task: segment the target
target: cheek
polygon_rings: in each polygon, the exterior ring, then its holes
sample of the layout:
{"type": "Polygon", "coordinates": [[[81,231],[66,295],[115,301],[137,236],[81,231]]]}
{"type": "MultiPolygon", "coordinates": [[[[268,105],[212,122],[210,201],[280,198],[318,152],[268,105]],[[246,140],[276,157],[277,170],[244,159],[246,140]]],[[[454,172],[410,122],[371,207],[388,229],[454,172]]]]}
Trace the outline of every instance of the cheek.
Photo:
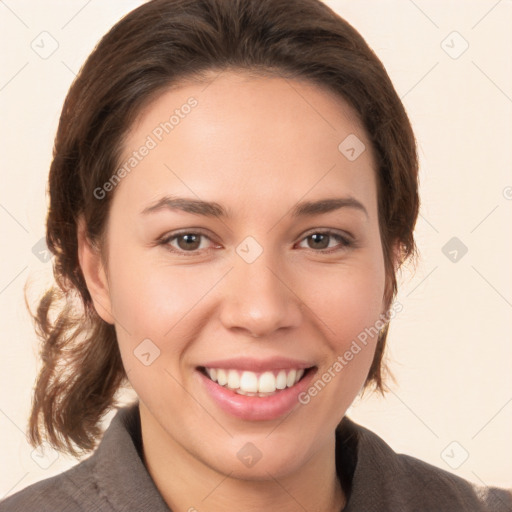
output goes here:
{"type": "Polygon", "coordinates": [[[148,265],[148,261],[132,267],[125,264],[119,265],[112,274],[112,284],[111,293],[113,313],[120,322],[127,322],[127,330],[138,336],[154,336],[158,338],[162,338],[182,322],[186,323],[185,318],[188,312],[192,310],[201,298],[205,296],[217,279],[212,270],[201,273],[191,267],[181,266],[148,265]]]}
{"type": "Polygon", "coordinates": [[[326,386],[329,390],[320,392],[323,398],[313,406],[322,408],[330,404],[326,409],[345,411],[364,384],[373,359],[378,340],[379,330],[382,326],[382,302],[385,286],[384,261],[374,257],[363,262],[359,259],[357,264],[338,269],[328,277],[316,275],[314,291],[308,304],[320,320],[317,325],[322,331],[325,347],[325,358],[318,376],[320,380],[312,390],[311,398],[326,386]]]}
{"type": "Polygon", "coordinates": [[[173,395],[173,406],[179,410],[186,406],[186,398],[177,382],[182,382],[184,377],[181,366],[182,359],[187,353],[187,347],[200,335],[201,323],[198,314],[206,315],[202,300],[218,279],[210,269],[207,275],[200,275],[190,267],[180,266],[174,267],[130,261],[126,257],[111,273],[111,294],[112,308],[116,321],[116,331],[123,364],[131,384],[139,396],[148,403],[157,403],[168,408],[168,394],[163,394],[162,389],[173,395]]]}
{"type": "Polygon", "coordinates": [[[381,325],[382,301],[385,285],[383,263],[377,258],[367,259],[363,265],[362,259],[352,265],[337,268],[336,272],[331,271],[329,276],[318,273],[309,288],[310,292],[307,304],[314,312],[316,319],[314,337],[322,347],[323,358],[318,373],[308,389],[298,399],[304,407],[304,422],[313,428],[319,423],[334,428],[362,388],[365,382],[373,359],[381,325]]]}
{"type": "Polygon", "coordinates": [[[334,348],[341,350],[362,332],[376,323],[382,312],[382,303],[385,285],[383,262],[375,261],[363,265],[361,264],[344,267],[325,275],[316,275],[315,279],[309,281],[314,284],[313,288],[309,284],[309,292],[303,294],[309,297],[308,304],[323,322],[325,328],[324,332],[334,348]]]}
{"type": "Polygon", "coordinates": [[[143,340],[149,339],[162,351],[158,361],[160,366],[163,362],[167,365],[176,360],[193,337],[198,328],[197,313],[204,310],[203,300],[218,279],[216,269],[200,272],[191,265],[167,265],[134,252],[133,254],[112,254],[109,272],[112,312],[115,318],[120,348],[126,368],[133,367],[135,361],[132,354],[143,340]]]}

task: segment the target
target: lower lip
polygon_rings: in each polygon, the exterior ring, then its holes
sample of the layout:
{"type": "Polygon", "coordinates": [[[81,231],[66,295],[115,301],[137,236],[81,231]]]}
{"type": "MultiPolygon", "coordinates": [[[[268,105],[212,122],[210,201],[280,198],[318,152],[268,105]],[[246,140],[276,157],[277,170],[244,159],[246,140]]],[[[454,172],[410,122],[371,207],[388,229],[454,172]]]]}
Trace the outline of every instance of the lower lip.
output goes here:
{"type": "Polygon", "coordinates": [[[290,412],[295,406],[299,405],[298,395],[305,391],[309,386],[311,381],[316,373],[316,367],[309,370],[305,376],[295,385],[278,392],[276,394],[265,397],[247,396],[239,394],[229,389],[218,384],[210,379],[200,371],[196,370],[210,396],[224,412],[245,420],[256,421],[274,420],[290,412]]]}

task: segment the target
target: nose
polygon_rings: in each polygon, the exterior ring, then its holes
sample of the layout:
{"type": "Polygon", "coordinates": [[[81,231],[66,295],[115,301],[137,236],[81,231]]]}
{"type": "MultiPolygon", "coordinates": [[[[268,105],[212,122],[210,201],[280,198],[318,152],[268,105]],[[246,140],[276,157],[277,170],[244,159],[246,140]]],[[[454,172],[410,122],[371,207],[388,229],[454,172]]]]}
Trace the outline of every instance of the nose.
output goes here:
{"type": "Polygon", "coordinates": [[[255,261],[249,264],[242,260],[236,261],[235,266],[232,271],[228,274],[223,291],[220,319],[225,328],[255,337],[269,336],[279,329],[292,328],[298,327],[302,320],[302,302],[293,290],[293,282],[287,282],[285,273],[276,269],[265,252],[255,261]]]}

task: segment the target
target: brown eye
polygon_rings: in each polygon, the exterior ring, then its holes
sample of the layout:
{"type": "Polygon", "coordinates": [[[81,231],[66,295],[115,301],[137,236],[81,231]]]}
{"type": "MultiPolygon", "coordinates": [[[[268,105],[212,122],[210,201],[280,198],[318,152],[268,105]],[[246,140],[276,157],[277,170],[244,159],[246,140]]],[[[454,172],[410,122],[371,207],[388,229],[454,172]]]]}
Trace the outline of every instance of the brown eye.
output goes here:
{"type": "Polygon", "coordinates": [[[313,250],[316,252],[330,253],[342,250],[352,246],[352,242],[348,238],[343,236],[338,233],[330,231],[320,232],[315,232],[305,237],[300,243],[306,242],[307,246],[302,245],[302,247],[313,250]]]}
{"type": "Polygon", "coordinates": [[[175,237],[178,242],[179,248],[186,251],[191,250],[196,250],[199,248],[202,235],[190,233],[191,234],[185,234],[175,237]]]}
{"type": "Polygon", "coordinates": [[[199,232],[183,232],[171,234],[160,241],[160,244],[165,246],[170,251],[177,254],[193,256],[197,254],[202,253],[210,248],[212,242],[208,236],[199,232]]]}
{"type": "Polygon", "coordinates": [[[316,233],[307,237],[307,239],[311,241],[310,248],[317,249],[323,249],[328,248],[330,235],[328,235],[320,233],[316,233]]]}

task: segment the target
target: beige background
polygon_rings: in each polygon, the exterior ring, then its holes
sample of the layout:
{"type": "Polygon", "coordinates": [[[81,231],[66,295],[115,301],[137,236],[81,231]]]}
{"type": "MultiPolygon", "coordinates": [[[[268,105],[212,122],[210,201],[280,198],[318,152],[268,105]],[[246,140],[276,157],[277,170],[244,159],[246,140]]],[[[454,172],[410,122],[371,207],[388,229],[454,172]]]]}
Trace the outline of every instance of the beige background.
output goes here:
{"type": "MultiPolygon", "coordinates": [[[[508,0],[455,1],[409,0],[332,0],[327,3],[356,27],[383,61],[410,116],[416,132],[420,150],[422,207],[416,234],[422,258],[415,273],[404,272],[398,299],[405,309],[392,321],[388,354],[397,383],[385,399],[370,396],[356,402],[349,412],[353,419],[377,432],[397,451],[407,453],[476,482],[512,487],[512,349],[510,323],[512,303],[512,174],[512,61],[510,53],[512,46],[512,3],[508,0]],[[454,262],[453,247],[441,249],[455,236],[469,251],[454,262]]],[[[37,369],[37,341],[24,306],[23,285],[29,277],[39,291],[51,277],[51,264],[40,260],[32,251],[44,234],[45,188],[53,141],[63,100],[76,72],[101,36],[123,15],[142,1],[63,1],[7,0],[0,2],[0,29],[2,48],[0,59],[1,156],[0,221],[2,240],[2,261],[0,273],[1,348],[0,369],[0,498],[70,467],[77,461],[48,451],[43,457],[27,444],[24,433],[29,413],[32,387],[37,369]]]]}

